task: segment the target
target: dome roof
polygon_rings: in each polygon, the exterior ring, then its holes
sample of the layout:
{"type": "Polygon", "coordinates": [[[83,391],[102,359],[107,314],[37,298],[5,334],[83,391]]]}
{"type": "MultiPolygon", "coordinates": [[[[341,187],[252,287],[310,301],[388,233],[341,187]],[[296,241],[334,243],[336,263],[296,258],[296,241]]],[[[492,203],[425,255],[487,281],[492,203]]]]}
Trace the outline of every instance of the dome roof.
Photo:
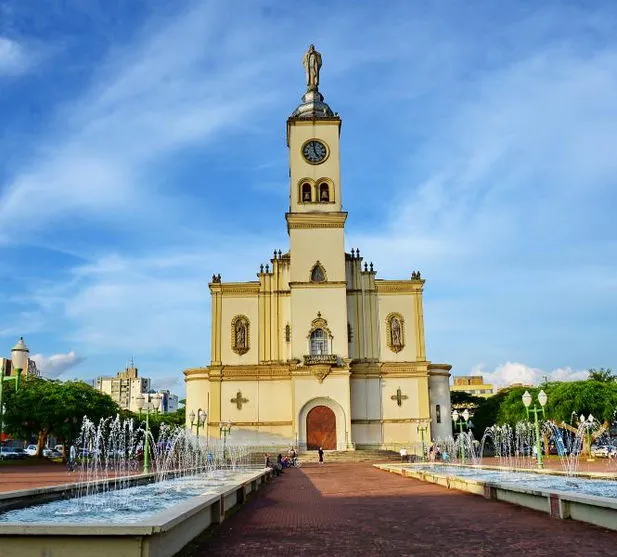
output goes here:
{"type": "Polygon", "coordinates": [[[11,350],[12,351],[18,351],[29,352],[29,349],[25,343],[22,336],[20,339],[16,344],[11,350]]]}
{"type": "Polygon", "coordinates": [[[308,119],[333,118],[335,115],[327,103],[324,102],[324,98],[322,94],[315,90],[311,90],[304,94],[302,98],[302,103],[295,109],[291,115],[292,118],[304,118],[308,119]]]}

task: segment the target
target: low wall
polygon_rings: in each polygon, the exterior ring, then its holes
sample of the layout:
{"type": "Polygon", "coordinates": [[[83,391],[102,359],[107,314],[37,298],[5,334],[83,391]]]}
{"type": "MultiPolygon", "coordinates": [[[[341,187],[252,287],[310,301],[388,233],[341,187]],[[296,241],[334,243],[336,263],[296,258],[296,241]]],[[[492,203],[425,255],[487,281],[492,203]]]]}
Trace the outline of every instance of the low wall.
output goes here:
{"type": "Polygon", "coordinates": [[[159,513],[150,516],[142,521],[126,525],[111,525],[103,523],[94,523],[87,525],[72,525],[48,523],[28,524],[6,523],[0,524],[0,557],[75,557],[81,555],[92,557],[171,557],[211,525],[223,522],[226,512],[245,501],[248,494],[259,489],[263,484],[271,479],[272,470],[265,469],[246,473],[237,485],[218,494],[193,497],[159,513]]]}
{"type": "Polygon", "coordinates": [[[554,518],[575,520],[592,524],[613,530],[617,530],[617,499],[588,495],[583,495],[560,491],[545,491],[529,489],[518,486],[509,486],[464,478],[444,475],[436,472],[428,472],[391,464],[374,464],[376,468],[408,477],[454,489],[483,496],[488,499],[503,501],[546,513],[554,518]]]}

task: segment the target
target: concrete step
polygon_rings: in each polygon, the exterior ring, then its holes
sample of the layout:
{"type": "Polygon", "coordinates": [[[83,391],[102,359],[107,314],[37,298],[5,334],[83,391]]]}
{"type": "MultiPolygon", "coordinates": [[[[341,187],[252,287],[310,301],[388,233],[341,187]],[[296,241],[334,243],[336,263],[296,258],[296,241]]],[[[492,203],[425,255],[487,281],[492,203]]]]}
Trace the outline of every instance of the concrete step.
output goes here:
{"type": "MultiPolygon", "coordinates": [[[[400,455],[398,452],[385,450],[352,450],[348,451],[324,451],[324,461],[329,462],[385,462],[400,461],[400,455]]],[[[319,459],[317,451],[304,451],[299,454],[299,457],[303,463],[318,462],[319,459]]]]}

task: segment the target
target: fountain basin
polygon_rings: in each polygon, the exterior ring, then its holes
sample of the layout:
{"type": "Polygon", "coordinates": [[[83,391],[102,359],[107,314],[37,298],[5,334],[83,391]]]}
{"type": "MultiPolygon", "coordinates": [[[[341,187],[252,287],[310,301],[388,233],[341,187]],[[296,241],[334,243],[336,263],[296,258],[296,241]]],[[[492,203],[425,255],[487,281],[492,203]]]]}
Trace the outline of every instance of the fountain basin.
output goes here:
{"type": "MultiPolygon", "coordinates": [[[[561,489],[546,487],[539,488],[527,487],[521,483],[513,484],[506,481],[486,480],[464,476],[463,468],[481,474],[483,468],[433,465],[429,467],[422,464],[415,465],[403,464],[375,464],[375,468],[453,489],[483,496],[488,499],[503,501],[547,513],[554,518],[575,520],[592,524],[617,531],[617,498],[578,493],[566,490],[567,484],[561,489]]],[[[541,475],[528,470],[511,471],[522,475],[528,473],[531,477],[541,475]]],[[[565,481],[602,481],[600,480],[580,480],[576,478],[561,478],[565,481]]],[[[617,489],[617,482],[611,482],[617,489]]]]}
{"type": "MultiPolygon", "coordinates": [[[[171,557],[211,525],[222,522],[227,511],[244,502],[248,494],[256,490],[271,477],[271,469],[262,469],[238,473],[237,483],[214,494],[200,495],[190,498],[161,511],[153,513],[130,524],[111,524],[103,522],[94,522],[79,524],[68,524],[49,522],[0,522],[0,544],[2,557],[38,557],[45,555],[56,557],[74,557],[79,554],[93,557],[113,555],[120,557],[171,557]]],[[[47,489],[57,493],[58,487],[47,489]]],[[[37,492],[45,491],[38,488],[37,492]]]]}

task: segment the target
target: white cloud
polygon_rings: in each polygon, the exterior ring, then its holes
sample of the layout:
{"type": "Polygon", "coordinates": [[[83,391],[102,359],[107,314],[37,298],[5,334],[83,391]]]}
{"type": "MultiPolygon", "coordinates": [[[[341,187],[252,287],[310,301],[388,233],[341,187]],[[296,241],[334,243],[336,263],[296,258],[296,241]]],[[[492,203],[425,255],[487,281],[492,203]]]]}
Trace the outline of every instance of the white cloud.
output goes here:
{"type": "Polygon", "coordinates": [[[246,114],[272,102],[273,94],[266,85],[265,74],[275,73],[277,52],[247,58],[244,54],[250,50],[251,33],[243,35],[239,26],[234,26],[222,40],[217,31],[222,14],[213,13],[212,5],[197,3],[193,9],[183,12],[160,27],[146,26],[146,31],[135,42],[114,50],[91,78],[92,86],[80,97],[68,102],[58,109],[54,129],[33,149],[31,160],[5,187],[0,198],[0,234],[5,240],[22,241],[33,231],[42,230],[48,223],[69,217],[75,221],[93,216],[106,221],[112,220],[119,224],[138,221],[145,227],[156,221],[159,226],[169,220],[169,214],[180,202],[177,197],[154,192],[147,177],[162,157],[188,145],[221,138],[237,129],[246,114]],[[247,47],[243,53],[239,48],[239,43],[247,47]]]}
{"type": "Polygon", "coordinates": [[[50,356],[45,356],[42,354],[35,354],[31,356],[31,359],[35,361],[42,376],[50,378],[56,378],[60,376],[70,369],[83,362],[84,358],[79,356],[73,351],[65,354],[54,354],[50,356]]]}
{"type": "Polygon", "coordinates": [[[5,76],[11,76],[20,74],[26,71],[30,64],[30,60],[24,47],[19,43],[6,37],[0,36],[0,77],[5,76]]]}
{"type": "Polygon", "coordinates": [[[569,368],[559,368],[547,371],[538,368],[534,368],[521,363],[513,362],[508,362],[498,366],[492,371],[484,370],[482,365],[474,366],[469,374],[483,376],[485,383],[494,385],[495,390],[517,383],[525,385],[537,385],[546,381],[575,381],[587,379],[589,373],[585,370],[576,370],[569,368]]]}

